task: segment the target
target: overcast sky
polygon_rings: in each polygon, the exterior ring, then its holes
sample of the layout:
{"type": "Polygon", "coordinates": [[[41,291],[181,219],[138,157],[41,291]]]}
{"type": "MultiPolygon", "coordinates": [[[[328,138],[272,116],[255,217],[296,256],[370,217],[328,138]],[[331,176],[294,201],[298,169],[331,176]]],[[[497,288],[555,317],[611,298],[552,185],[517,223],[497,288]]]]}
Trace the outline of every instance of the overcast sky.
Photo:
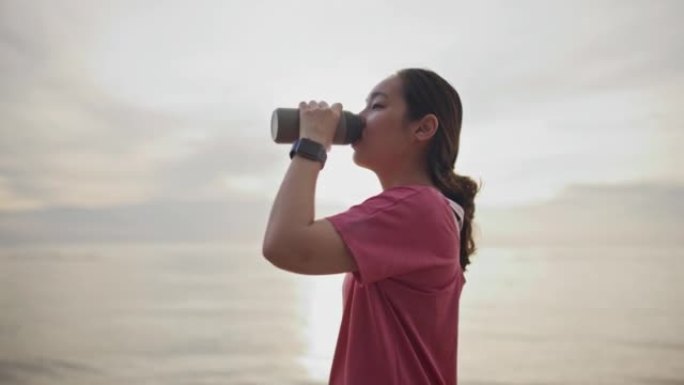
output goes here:
{"type": "MultiPolygon", "coordinates": [[[[383,78],[406,66],[433,69],[453,84],[463,99],[465,114],[457,171],[484,182],[478,207],[505,210],[566,199],[578,185],[614,191],[659,191],[672,187],[678,193],[667,195],[677,202],[684,184],[684,131],[682,113],[684,97],[684,1],[349,1],[339,2],[301,1],[18,1],[0,0],[0,209],[5,213],[46,212],[64,207],[97,210],[178,202],[236,202],[248,200],[267,206],[274,195],[289,161],[287,146],[272,143],[269,130],[270,114],[275,107],[296,107],[300,100],[341,101],[347,110],[359,112],[369,91],[383,78]]],[[[381,191],[374,175],[353,165],[348,147],[335,146],[319,181],[318,204],[345,207],[381,191]]]]}

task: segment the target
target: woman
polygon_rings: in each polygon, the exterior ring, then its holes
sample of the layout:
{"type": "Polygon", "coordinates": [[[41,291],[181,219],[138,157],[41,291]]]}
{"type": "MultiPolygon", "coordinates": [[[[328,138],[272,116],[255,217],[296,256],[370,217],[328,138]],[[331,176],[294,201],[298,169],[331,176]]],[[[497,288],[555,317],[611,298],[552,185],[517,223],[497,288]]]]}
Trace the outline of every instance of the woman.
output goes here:
{"type": "Polygon", "coordinates": [[[344,312],[330,375],[330,385],[398,384],[425,385],[456,384],[459,299],[465,281],[464,272],[475,249],[471,229],[475,208],[473,200],[480,187],[468,177],[456,175],[453,171],[458,152],[462,113],[460,99],[453,87],[436,73],[422,69],[404,69],[380,82],[371,92],[365,109],[360,112],[366,123],[361,139],[353,143],[355,164],[373,171],[379,179],[383,192],[337,215],[317,220],[314,214],[314,195],[317,177],[325,161],[325,151],[329,151],[342,107],[338,102],[329,107],[325,102],[300,103],[300,141],[307,146],[293,146],[292,161],[276,197],[266,230],[263,247],[264,256],[277,267],[300,274],[325,274],[346,273],[343,286],[344,312]]]}

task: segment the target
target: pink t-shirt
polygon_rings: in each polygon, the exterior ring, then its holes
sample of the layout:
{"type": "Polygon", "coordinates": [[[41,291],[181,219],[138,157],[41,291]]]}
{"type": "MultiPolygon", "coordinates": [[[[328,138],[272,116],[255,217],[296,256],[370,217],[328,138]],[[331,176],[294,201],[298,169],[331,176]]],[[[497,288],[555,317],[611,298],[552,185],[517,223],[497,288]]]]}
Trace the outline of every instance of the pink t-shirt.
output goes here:
{"type": "Polygon", "coordinates": [[[455,385],[457,381],[457,356],[459,301],[465,278],[459,262],[459,232],[462,208],[431,186],[411,185],[391,188],[339,214],[327,218],[339,233],[358,265],[358,271],[345,274],[343,289],[343,315],[330,375],[329,385],[455,385]]]}

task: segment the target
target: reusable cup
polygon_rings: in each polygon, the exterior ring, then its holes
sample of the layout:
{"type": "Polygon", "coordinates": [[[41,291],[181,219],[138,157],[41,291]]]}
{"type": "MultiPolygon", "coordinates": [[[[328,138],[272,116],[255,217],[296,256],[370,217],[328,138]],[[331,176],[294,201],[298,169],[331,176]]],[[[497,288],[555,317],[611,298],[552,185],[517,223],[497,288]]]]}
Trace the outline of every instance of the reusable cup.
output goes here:
{"type": "MultiPolygon", "coordinates": [[[[271,129],[272,139],[277,143],[292,143],[298,139],[300,134],[300,117],[298,108],[278,108],[273,111],[271,121],[271,129]]],[[[332,144],[349,144],[360,138],[365,122],[359,115],[346,111],[342,111],[332,144]]]]}

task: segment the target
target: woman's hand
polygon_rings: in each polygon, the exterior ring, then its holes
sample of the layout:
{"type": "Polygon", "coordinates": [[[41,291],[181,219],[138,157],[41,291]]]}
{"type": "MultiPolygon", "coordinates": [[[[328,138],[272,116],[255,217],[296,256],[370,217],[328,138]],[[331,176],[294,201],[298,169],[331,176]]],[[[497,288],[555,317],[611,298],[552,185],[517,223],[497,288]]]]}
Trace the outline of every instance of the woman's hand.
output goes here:
{"type": "Polygon", "coordinates": [[[299,105],[300,117],[300,138],[306,138],[318,142],[325,146],[327,152],[330,150],[338,123],[343,109],[342,104],[334,103],[330,108],[324,100],[319,103],[312,100],[308,104],[302,101],[299,105]]]}

